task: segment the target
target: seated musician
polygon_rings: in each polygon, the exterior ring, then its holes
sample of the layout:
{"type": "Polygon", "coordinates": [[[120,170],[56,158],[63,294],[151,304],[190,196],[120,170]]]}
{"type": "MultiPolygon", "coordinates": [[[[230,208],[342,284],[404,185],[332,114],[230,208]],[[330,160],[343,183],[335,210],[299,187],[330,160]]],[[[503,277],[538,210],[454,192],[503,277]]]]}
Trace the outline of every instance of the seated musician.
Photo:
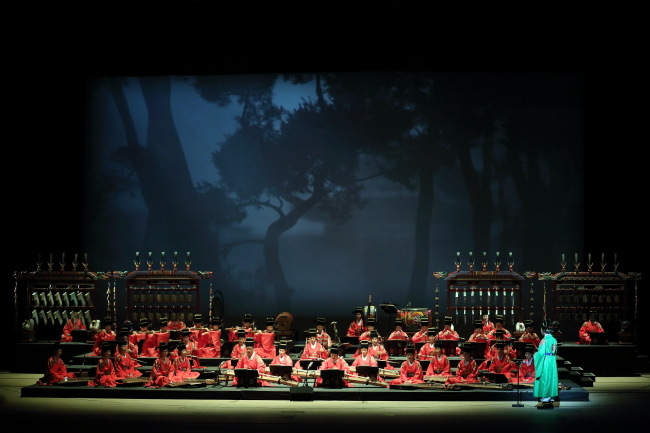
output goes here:
{"type": "Polygon", "coordinates": [[[135,378],[139,377],[143,374],[134,368],[142,366],[128,353],[128,347],[130,343],[125,339],[119,339],[117,346],[117,350],[113,358],[115,371],[116,376],[121,379],[128,378],[135,378]]]}
{"type": "Polygon", "coordinates": [[[488,338],[492,341],[492,345],[496,339],[496,335],[497,331],[502,331],[504,338],[509,340],[511,338],[511,334],[508,330],[504,328],[503,323],[504,319],[502,315],[497,315],[495,319],[495,328],[491,330],[488,334],[488,338]]]}
{"type": "Polygon", "coordinates": [[[491,345],[489,340],[486,334],[485,334],[483,322],[479,318],[475,322],[475,329],[471,336],[466,340],[469,342],[482,342],[486,343],[484,352],[487,359],[490,353],[491,345]]]}
{"type": "Polygon", "coordinates": [[[253,337],[255,330],[251,327],[252,323],[252,318],[251,314],[245,314],[242,320],[242,327],[237,326],[230,329],[229,336],[229,341],[237,341],[239,337],[238,332],[239,330],[243,329],[247,337],[253,337]]]}
{"type": "Polygon", "coordinates": [[[449,361],[446,355],[442,354],[442,343],[436,341],[435,346],[434,354],[429,365],[427,369],[426,376],[443,377],[447,377],[451,376],[450,365],[449,361]]]}
{"type": "Polygon", "coordinates": [[[525,359],[521,363],[519,367],[518,377],[513,377],[509,379],[511,383],[535,383],[535,367],[533,355],[535,351],[534,346],[530,343],[526,345],[525,352],[525,359]]]}
{"type": "Polygon", "coordinates": [[[72,315],[67,321],[63,328],[63,333],[61,338],[61,342],[72,342],[72,331],[82,329],[80,330],[85,330],[86,328],[79,315],[79,311],[72,311],[72,315]]]}
{"type": "Polygon", "coordinates": [[[199,346],[198,353],[199,358],[219,358],[221,355],[221,332],[220,327],[222,323],[221,319],[218,317],[213,317],[211,323],[210,331],[202,333],[200,340],[196,343],[199,346]]]}
{"type": "Polygon", "coordinates": [[[421,327],[419,331],[415,333],[411,339],[411,340],[415,345],[415,343],[424,342],[428,341],[429,321],[428,316],[423,316],[420,321],[421,327]]]}
{"type": "MultiPolygon", "coordinates": [[[[282,340],[278,343],[277,350],[278,355],[274,357],[270,364],[271,365],[280,365],[289,366],[293,365],[293,361],[287,352],[287,346],[286,341],[282,340]]],[[[301,382],[301,378],[297,376],[293,375],[287,375],[283,378],[293,380],[297,382],[301,382]]],[[[299,361],[296,368],[300,369],[299,361]]],[[[270,367],[266,369],[270,372],[270,367]]]]}
{"type": "MultiPolygon", "coordinates": [[[[240,358],[236,367],[238,369],[242,368],[245,369],[256,369],[260,375],[265,373],[266,365],[262,359],[254,350],[254,340],[251,338],[247,338],[245,343],[246,349],[246,353],[240,358]]],[[[274,386],[271,384],[262,380],[257,380],[258,386],[274,386]]],[[[233,386],[237,386],[238,382],[237,378],[233,378],[233,386]]]]}
{"type": "Polygon", "coordinates": [[[178,383],[185,381],[187,379],[195,379],[199,377],[200,373],[191,371],[192,367],[191,359],[188,355],[185,344],[181,342],[176,349],[178,354],[172,361],[174,365],[174,372],[171,378],[171,382],[178,383]]]}
{"type": "Polygon", "coordinates": [[[415,360],[415,350],[413,346],[409,344],[406,348],[406,361],[403,362],[400,368],[400,377],[392,380],[389,384],[390,386],[399,385],[410,384],[423,383],[423,373],[421,365],[419,361],[415,360]]]}
{"type": "Polygon", "coordinates": [[[395,318],[395,331],[394,331],[389,335],[388,340],[399,340],[408,341],[409,337],[407,333],[402,330],[402,320],[401,318],[397,318],[396,320],[395,318]]]}
{"type": "Polygon", "coordinates": [[[459,334],[454,330],[452,328],[452,316],[445,316],[445,324],[443,329],[436,335],[436,340],[460,340],[459,334]]]}
{"type": "MultiPolygon", "coordinates": [[[[369,344],[367,340],[365,340],[360,343],[360,354],[355,359],[355,360],[351,366],[351,370],[360,365],[363,366],[377,366],[376,358],[369,353],[369,344]]],[[[383,381],[383,379],[378,375],[371,380],[383,381]]]]}
{"type": "Polygon", "coordinates": [[[140,330],[133,333],[130,337],[130,342],[136,344],[141,340],[143,341],[139,356],[148,357],[154,357],[159,355],[156,352],[156,347],[159,345],[153,331],[149,330],[147,318],[144,317],[140,319],[140,330]]]}
{"type": "Polygon", "coordinates": [[[489,315],[485,313],[482,317],[482,321],[481,321],[483,329],[484,334],[489,334],[495,327],[495,326],[489,319],[489,315]]]}
{"type": "Polygon", "coordinates": [[[254,334],[255,348],[255,352],[263,358],[274,358],[276,353],[275,342],[275,335],[274,328],[275,320],[272,318],[267,318],[265,331],[258,331],[254,334]]]}
{"type": "Polygon", "coordinates": [[[154,388],[162,387],[170,383],[171,383],[175,370],[175,365],[169,357],[169,350],[166,342],[162,342],[158,348],[159,357],[154,362],[150,377],[150,381],[144,386],[154,388]]]}
{"type": "Polygon", "coordinates": [[[190,330],[191,334],[190,339],[194,342],[198,341],[203,333],[209,331],[208,328],[204,327],[202,321],[203,323],[202,315],[198,313],[194,315],[193,322],[193,327],[189,328],[184,328],[190,330]]]}
{"type": "Polygon", "coordinates": [[[110,341],[115,341],[116,337],[115,333],[112,329],[112,317],[108,316],[101,321],[103,329],[95,335],[95,341],[92,353],[93,356],[102,356],[102,343],[110,341]]]}
{"type": "MultiPolygon", "coordinates": [[[[497,349],[496,344],[502,342],[507,343],[510,341],[505,336],[503,330],[495,329],[494,336],[495,340],[491,340],[492,345],[486,355],[486,360],[490,360],[494,358],[497,353],[497,349]]],[[[505,345],[504,350],[512,360],[516,357],[516,353],[514,349],[509,345],[505,345]]]]}
{"type": "MultiPolygon", "coordinates": [[[[328,370],[332,369],[343,370],[347,376],[349,373],[349,366],[345,360],[340,357],[340,351],[341,349],[339,344],[333,343],[331,347],[330,356],[323,362],[319,368],[319,370],[328,370]]],[[[319,377],[316,382],[316,386],[322,385],[322,379],[319,377]]],[[[347,387],[353,386],[347,381],[343,380],[343,385],[347,387]]]]}
{"type": "Polygon", "coordinates": [[[418,356],[418,360],[428,360],[433,359],[435,352],[436,333],[434,329],[430,329],[428,332],[428,342],[423,345],[420,349],[418,356]]]}
{"type": "Polygon", "coordinates": [[[457,367],[455,376],[448,378],[445,384],[472,383],[478,382],[477,376],[478,374],[478,367],[475,360],[471,356],[471,345],[463,345],[461,349],[461,355],[462,357],[457,367]]]}
{"type": "Polygon", "coordinates": [[[101,347],[101,357],[98,361],[94,380],[88,382],[88,386],[98,386],[115,387],[118,379],[115,370],[113,362],[110,358],[111,356],[111,343],[107,342],[104,342],[101,347]]]}
{"type": "Polygon", "coordinates": [[[378,341],[382,342],[382,338],[376,330],[375,328],[376,320],[374,317],[370,317],[367,321],[367,327],[365,332],[361,334],[360,338],[359,336],[359,341],[366,340],[371,340],[371,332],[376,332],[377,334],[378,341]]]}
{"type": "MultiPolygon", "coordinates": [[[[509,355],[505,351],[505,342],[500,341],[495,344],[497,350],[496,355],[490,361],[490,365],[488,371],[496,373],[504,374],[509,380],[513,375],[512,370],[516,370],[517,368],[516,364],[513,363],[509,355]]],[[[479,371],[481,368],[479,366],[479,371]]]]}
{"type": "Polygon", "coordinates": [[[131,343],[130,338],[131,332],[128,327],[122,327],[120,330],[120,340],[126,340],[127,346],[126,352],[134,359],[138,359],[138,352],[139,352],[137,344],[131,343]]]}
{"type": "Polygon", "coordinates": [[[534,322],[531,320],[524,320],[525,327],[525,331],[521,336],[519,340],[533,345],[535,352],[539,346],[540,340],[538,336],[534,331],[534,322]]]}
{"type": "Polygon", "coordinates": [[[355,319],[350,325],[347,331],[347,336],[355,337],[360,337],[362,333],[366,332],[366,327],[364,326],[363,313],[363,307],[357,307],[354,313],[355,315],[355,319]]]}
{"type": "Polygon", "coordinates": [[[326,350],[330,347],[331,343],[331,339],[329,335],[325,332],[324,328],[325,322],[325,318],[319,317],[316,321],[316,339],[326,350]]]}
{"type": "Polygon", "coordinates": [[[187,328],[186,327],[185,323],[181,320],[180,321],[179,310],[172,312],[171,316],[171,320],[169,320],[168,325],[168,329],[171,330],[179,330],[179,331],[185,328],[187,328]]]}
{"type": "MultiPolygon", "coordinates": [[[[170,334],[168,328],[168,320],[166,317],[162,317],[159,322],[160,329],[152,334],[155,339],[155,348],[159,347],[161,342],[169,342],[170,334]]],[[[158,354],[154,347],[154,352],[148,356],[158,357],[158,354]]]]}
{"type": "Polygon", "coordinates": [[[327,350],[317,341],[316,336],[316,330],[313,328],[309,330],[309,337],[302,354],[301,359],[322,359],[327,358],[327,350]]]}
{"type": "MultiPolygon", "coordinates": [[[[199,358],[198,356],[199,352],[198,346],[196,342],[191,340],[192,335],[190,329],[184,328],[186,329],[181,330],[181,343],[185,345],[186,356],[192,359],[193,368],[201,368],[199,358]]],[[[168,355],[173,359],[180,355],[178,348],[168,355]]]]}
{"type": "Polygon", "coordinates": [[[60,342],[55,342],[52,349],[52,355],[47,362],[47,368],[44,377],[37,382],[38,385],[51,385],[61,381],[76,380],[76,375],[73,373],[68,373],[65,365],[61,358],[62,350],[60,342]]]}
{"type": "MultiPolygon", "coordinates": [[[[373,356],[377,360],[389,361],[389,356],[383,345],[379,343],[379,334],[375,331],[370,331],[370,338],[371,336],[370,344],[368,348],[368,352],[370,356],[373,356]]],[[[395,369],[387,363],[386,365],[386,369],[395,369]]]]}
{"type": "Polygon", "coordinates": [[[604,333],[604,330],[600,323],[596,321],[596,314],[593,310],[589,314],[589,320],[583,324],[579,331],[579,340],[576,344],[591,344],[591,339],[590,332],[604,333]]]}

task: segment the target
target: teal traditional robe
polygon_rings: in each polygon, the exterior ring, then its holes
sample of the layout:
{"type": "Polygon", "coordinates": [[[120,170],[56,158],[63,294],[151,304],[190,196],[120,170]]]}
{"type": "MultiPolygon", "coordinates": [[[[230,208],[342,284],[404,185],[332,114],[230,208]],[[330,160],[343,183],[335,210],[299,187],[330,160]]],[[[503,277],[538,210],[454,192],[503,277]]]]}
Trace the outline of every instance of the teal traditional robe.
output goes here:
{"type": "Polygon", "coordinates": [[[550,334],[546,334],[540,343],[538,350],[534,355],[535,371],[535,379],[533,393],[534,397],[542,398],[549,397],[553,398],[558,396],[558,375],[556,359],[557,345],[556,339],[550,334]]]}

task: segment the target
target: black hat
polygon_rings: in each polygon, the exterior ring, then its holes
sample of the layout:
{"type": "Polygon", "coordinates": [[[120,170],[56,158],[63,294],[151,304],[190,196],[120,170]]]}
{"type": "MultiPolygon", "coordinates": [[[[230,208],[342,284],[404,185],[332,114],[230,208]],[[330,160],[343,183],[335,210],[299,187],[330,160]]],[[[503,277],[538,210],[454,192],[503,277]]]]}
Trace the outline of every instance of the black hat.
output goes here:
{"type": "Polygon", "coordinates": [[[445,317],[444,321],[445,325],[450,325],[452,324],[452,320],[453,320],[451,316],[445,316],[445,317]]]}
{"type": "Polygon", "coordinates": [[[534,345],[531,343],[527,343],[524,350],[524,353],[533,353],[534,351],[534,345]]]}
{"type": "Polygon", "coordinates": [[[251,314],[244,314],[244,318],[242,319],[242,323],[250,323],[252,322],[252,318],[251,314]]]}
{"type": "Polygon", "coordinates": [[[147,318],[143,318],[145,317],[141,318],[139,322],[141,327],[147,327],[148,325],[148,323],[147,318]]]}
{"type": "Polygon", "coordinates": [[[401,327],[403,324],[403,320],[400,318],[396,318],[395,321],[395,325],[396,327],[399,326],[401,327]]]}
{"type": "Polygon", "coordinates": [[[237,332],[237,338],[245,338],[246,336],[246,331],[242,329],[239,329],[237,332]]]}
{"type": "Polygon", "coordinates": [[[308,331],[309,337],[313,337],[316,336],[316,329],[314,328],[310,328],[308,331]]]}
{"type": "Polygon", "coordinates": [[[407,344],[406,349],[406,354],[410,354],[408,353],[414,354],[415,352],[414,346],[411,344],[407,344]]]}
{"type": "Polygon", "coordinates": [[[482,321],[480,319],[476,319],[478,320],[475,320],[475,328],[478,329],[482,329],[483,327],[482,321]]]}
{"type": "Polygon", "coordinates": [[[187,328],[185,328],[181,330],[181,335],[184,336],[189,336],[190,334],[190,330],[187,328]]]}
{"type": "Polygon", "coordinates": [[[331,354],[334,354],[339,355],[340,353],[340,348],[341,348],[340,344],[336,343],[333,343],[331,346],[331,354]]]}
{"type": "Polygon", "coordinates": [[[54,351],[56,351],[62,348],[61,347],[60,341],[55,341],[57,342],[54,342],[52,349],[54,351]]]}
{"type": "Polygon", "coordinates": [[[429,322],[429,320],[428,316],[422,316],[420,320],[421,327],[422,326],[428,326],[429,322]]]}
{"type": "Polygon", "coordinates": [[[526,327],[533,327],[534,325],[533,321],[529,319],[525,320],[524,319],[524,323],[526,327]]]}
{"type": "Polygon", "coordinates": [[[496,315],[495,319],[495,323],[502,323],[502,325],[504,320],[503,315],[496,315]]]}
{"type": "Polygon", "coordinates": [[[434,344],[434,347],[438,348],[442,348],[443,347],[442,342],[438,341],[437,340],[434,344]]]}
{"type": "Polygon", "coordinates": [[[221,321],[220,317],[213,317],[211,321],[211,324],[214,325],[219,325],[219,327],[222,323],[222,319],[221,321]]]}
{"type": "Polygon", "coordinates": [[[436,330],[432,328],[427,331],[427,336],[436,336],[437,334],[436,330]]]}
{"type": "Polygon", "coordinates": [[[101,348],[101,352],[102,354],[108,350],[111,350],[111,346],[112,346],[110,343],[105,341],[104,343],[103,341],[101,348]]]}
{"type": "Polygon", "coordinates": [[[159,323],[161,327],[162,326],[167,326],[168,322],[168,319],[166,317],[162,317],[164,318],[161,318],[159,323]]]}
{"type": "Polygon", "coordinates": [[[372,326],[374,326],[376,323],[376,321],[374,317],[369,317],[367,321],[367,325],[372,326]]]}
{"type": "Polygon", "coordinates": [[[177,345],[177,349],[179,353],[184,349],[186,349],[186,344],[184,343],[180,343],[177,345]]]}
{"type": "Polygon", "coordinates": [[[495,345],[497,348],[498,349],[504,349],[505,347],[505,343],[502,341],[500,341],[495,344],[495,345]]]}
{"type": "Polygon", "coordinates": [[[358,314],[356,313],[363,314],[363,307],[356,307],[355,311],[353,311],[353,314],[358,314]]]}
{"type": "Polygon", "coordinates": [[[194,323],[202,323],[202,315],[198,313],[196,315],[195,313],[193,319],[194,323]]]}
{"type": "Polygon", "coordinates": [[[167,350],[169,349],[166,341],[161,341],[158,349],[162,354],[162,351],[167,350]]]}
{"type": "Polygon", "coordinates": [[[128,327],[122,327],[120,330],[120,335],[121,337],[128,336],[130,333],[130,331],[128,327]]]}
{"type": "Polygon", "coordinates": [[[128,347],[129,341],[125,339],[123,340],[119,340],[117,344],[117,347],[126,346],[128,347]]]}
{"type": "Polygon", "coordinates": [[[247,337],[246,340],[245,344],[247,348],[250,347],[254,347],[254,339],[251,337],[247,337]]]}
{"type": "Polygon", "coordinates": [[[275,322],[275,319],[271,317],[267,317],[266,322],[266,326],[274,326],[275,322]]]}
{"type": "Polygon", "coordinates": [[[106,316],[101,322],[101,326],[104,327],[111,325],[113,321],[111,316],[106,316]]]}
{"type": "Polygon", "coordinates": [[[368,349],[369,345],[369,344],[368,340],[362,340],[360,343],[360,349],[368,349]]]}
{"type": "Polygon", "coordinates": [[[325,322],[325,318],[320,317],[316,319],[317,326],[319,325],[324,326],[325,322]]]}
{"type": "Polygon", "coordinates": [[[371,333],[369,334],[371,339],[374,338],[378,338],[379,336],[377,331],[373,330],[369,332],[371,333]]]}
{"type": "Polygon", "coordinates": [[[472,349],[470,344],[463,344],[461,347],[461,353],[472,353],[472,349]]]}
{"type": "Polygon", "coordinates": [[[280,341],[278,344],[278,350],[282,349],[286,351],[287,347],[286,341],[280,341]]]}

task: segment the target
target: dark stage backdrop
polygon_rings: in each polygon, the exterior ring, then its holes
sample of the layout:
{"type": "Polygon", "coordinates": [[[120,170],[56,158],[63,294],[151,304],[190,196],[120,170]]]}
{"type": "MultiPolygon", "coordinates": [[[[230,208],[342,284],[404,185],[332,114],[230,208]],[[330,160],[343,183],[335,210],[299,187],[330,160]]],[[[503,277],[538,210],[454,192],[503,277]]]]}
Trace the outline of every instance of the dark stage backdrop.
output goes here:
{"type": "MultiPolygon", "coordinates": [[[[372,297],[375,305],[388,302],[434,309],[434,271],[453,271],[457,251],[466,270],[470,250],[479,266],[486,251],[491,271],[498,251],[504,268],[512,251],[516,271],[558,271],[560,255],[583,251],[583,108],[581,75],[573,73],[346,73],[324,73],[92,78],[87,83],[83,208],[83,247],[97,270],[132,270],[135,252],[140,252],[142,263],[150,250],[157,265],[163,250],[169,263],[175,250],[182,259],[191,250],[193,269],[213,271],[212,289],[223,292],[227,316],[238,318],[249,312],[259,320],[286,311],[300,317],[345,316],[372,297]]],[[[209,284],[203,284],[203,308],[207,314],[209,284]]],[[[443,281],[440,305],[444,315],[446,302],[443,281]]]]}

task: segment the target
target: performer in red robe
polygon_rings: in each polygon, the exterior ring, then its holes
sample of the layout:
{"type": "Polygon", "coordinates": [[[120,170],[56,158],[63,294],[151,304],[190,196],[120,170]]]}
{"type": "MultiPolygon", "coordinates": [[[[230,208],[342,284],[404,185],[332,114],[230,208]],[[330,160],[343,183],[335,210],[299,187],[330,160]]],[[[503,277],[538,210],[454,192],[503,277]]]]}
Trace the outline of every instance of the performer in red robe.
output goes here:
{"type": "MultiPolygon", "coordinates": [[[[369,355],[373,357],[378,360],[388,361],[389,357],[387,352],[384,347],[384,346],[379,343],[379,337],[376,331],[371,331],[370,336],[371,337],[370,344],[368,350],[369,355]]],[[[395,369],[387,363],[386,365],[386,369],[395,369]]]]}
{"type": "Polygon", "coordinates": [[[39,380],[36,384],[43,385],[51,385],[61,381],[76,380],[76,375],[73,373],[68,373],[64,362],[60,359],[62,352],[61,346],[59,342],[54,342],[52,357],[49,358],[47,362],[47,368],[44,377],[39,380]]]}
{"type": "Polygon", "coordinates": [[[374,332],[376,333],[379,342],[383,341],[381,336],[375,328],[376,321],[375,318],[371,317],[367,319],[367,327],[365,332],[361,334],[360,338],[359,336],[359,341],[366,340],[371,340],[371,333],[374,332]]]}
{"type": "Polygon", "coordinates": [[[510,378],[510,383],[534,383],[535,379],[535,367],[533,355],[534,351],[534,348],[532,344],[527,344],[525,351],[525,359],[521,362],[519,366],[518,377],[514,377],[510,378]]]}
{"type": "Polygon", "coordinates": [[[72,317],[68,319],[66,323],[63,328],[63,333],[61,339],[62,342],[72,342],[72,331],[81,329],[86,331],[86,327],[83,323],[79,316],[79,312],[73,310],[72,317]]]}
{"type": "Polygon", "coordinates": [[[160,330],[154,332],[147,338],[145,340],[146,345],[143,344],[142,356],[153,357],[159,357],[158,348],[162,342],[169,343],[170,334],[167,328],[168,319],[164,317],[160,319],[160,330]]]}
{"type": "Polygon", "coordinates": [[[488,338],[492,341],[492,345],[496,339],[496,335],[497,331],[502,331],[504,339],[511,339],[511,334],[508,330],[503,327],[503,323],[504,319],[502,315],[497,315],[495,321],[495,328],[491,330],[488,334],[488,338]]]}
{"type": "Polygon", "coordinates": [[[186,379],[195,379],[199,377],[201,373],[191,371],[192,367],[191,364],[190,359],[187,355],[185,344],[181,343],[180,342],[177,348],[178,354],[172,361],[174,365],[174,372],[171,378],[171,382],[177,383],[181,383],[186,379]]]}
{"type": "Polygon", "coordinates": [[[317,342],[316,337],[316,330],[313,328],[309,330],[309,338],[305,345],[305,347],[301,356],[301,359],[323,359],[327,358],[327,350],[324,349],[322,345],[317,342]]]}
{"type": "Polygon", "coordinates": [[[591,344],[591,337],[589,333],[592,332],[603,333],[604,330],[600,323],[596,321],[596,316],[595,312],[590,312],[589,320],[583,324],[579,331],[579,340],[576,344],[591,344]]]}
{"type": "Polygon", "coordinates": [[[275,333],[273,328],[275,321],[273,318],[267,318],[266,327],[265,331],[259,331],[254,334],[255,348],[255,352],[263,358],[274,358],[276,353],[275,342],[275,333]]]}
{"type": "MultiPolygon", "coordinates": [[[[285,341],[280,341],[278,345],[277,350],[278,354],[273,359],[269,365],[278,365],[291,366],[293,365],[293,361],[290,356],[286,352],[287,346],[285,341]]],[[[293,380],[297,382],[301,381],[300,377],[293,375],[288,375],[284,378],[293,380]]]]}
{"type": "Polygon", "coordinates": [[[468,345],[464,345],[461,350],[462,358],[457,367],[456,371],[456,375],[451,377],[446,380],[445,384],[474,383],[478,382],[477,376],[478,374],[478,370],[476,362],[471,356],[471,347],[468,345]]]}
{"type": "Polygon", "coordinates": [[[221,355],[221,330],[219,329],[222,323],[221,319],[218,317],[214,317],[211,323],[211,327],[210,331],[203,333],[200,340],[197,343],[199,348],[198,351],[198,356],[201,358],[219,358],[221,355]]]}
{"type": "Polygon", "coordinates": [[[169,357],[169,350],[166,342],[163,342],[159,348],[159,352],[160,356],[154,362],[150,377],[150,380],[146,387],[155,388],[162,387],[170,383],[175,371],[175,365],[169,357]]]}
{"type": "Polygon", "coordinates": [[[185,328],[190,330],[190,340],[193,342],[198,342],[201,338],[202,334],[209,331],[209,329],[203,326],[202,315],[198,313],[194,315],[193,322],[194,326],[190,328],[185,328]]]}
{"type": "Polygon", "coordinates": [[[430,329],[428,332],[428,342],[423,345],[420,349],[417,356],[419,360],[431,360],[435,354],[435,349],[436,333],[434,329],[430,329]]]}
{"type": "Polygon", "coordinates": [[[319,317],[317,318],[316,335],[316,339],[326,350],[330,347],[331,343],[331,337],[325,332],[324,328],[325,322],[325,318],[319,317]]]}
{"type": "Polygon", "coordinates": [[[120,340],[117,347],[117,351],[113,359],[116,376],[121,379],[126,378],[135,378],[139,377],[143,374],[134,368],[142,366],[138,362],[133,359],[128,352],[128,348],[129,342],[125,340],[120,340]]]}
{"type": "Polygon", "coordinates": [[[514,376],[511,370],[517,370],[517,366],[512,362],[510,357],[504,352],[505,346],[505,342],[497,342],[496,344],[497,352],[496,356],[491,359],[490,363],[489,372],[504,374],[508,379],[514,376]]]}
{"type": "Polygon", "coordinates": [[[134,359],[138,359],[138,346],[130,341],[131,331],[126,327],[122,327],[120,331],[120,340],[127,340],[127,347],[126,352],[134,359]]]}
{"type": "Polygon", "coordinates": [[[129,338],[130,342],[137,345],[139,341],[143,341],[140,352],[139,356],[146,357],[153,357],[157,355],[156,348],[158,343],[153,331],[148,329],[148,322],[146,318],[140,318],[140,330],[132,334],[129,338]]]}
{"type": "Polygon", "coordinates": [[[366,331],[366,327],[364,326],[363,315],[363,307],[357,307],[355,313],[354,311],[355,316],[355,320],[351,323],[347,331],[347,336],[354,337],[360,337],[362,333],[366,331]]]}
{"type": "Polygon", "coordinates": [[[403,331],[402,326],[402,319],[398,317],[395,321],[395,331],[392,332],[387,339],[388,340],[396,340],[409,341],[410,339],[407,333],[403,331]]]}
{"type": "Polygon", "coordinates": [[[415,346],[415,343],[424,342],[428,341],[429,321],[427,316],[423,316],[420,320],[421,327],[419,331],[414,334],[411,340],[415,346]]]}
{"type": "Polygon", "coordinates": [[[168,322],[168,329],[171,330],[179,330],[179,331],[185,328],[186,328],[186,326],[184,322],[180,320],[178,311],[172,313],[171,319],[173,319],[168,322]]]}
{"type": "Polygon", "coordinates": [[[445,377],[451,376],[450,365],[449,361],[446,355],[442,354],[442,343],[436,341],[434,355],[427,369],[426,376],[445,377]]]}
{"type": "MultiPolygon", "coordinates": [[[[255,353],[254,348],[254,341],[251,339],[247,339],[246,344],[246,354],[239,359],[237,366],[238,369],[242,368],[245,369],[252,369],[257,370],[259,374],[265,373],[266,366],[264,362],[260,356],[255,353]]],[[[258,386],[274,386],[269,383],[261,380],[257,380],[258,386]]],[[[233,386],[238,386],[238,379],[234,377],[233,382],[233,386]]]]}
{"type": "MultiPolygon", "coordinates": [[[[323,362],[319,368],[319,370],[327,370],[334,369],[343,370],[345,375],[347,375],[350,373],[349,368],[350,368],[346,361],[339,356],[340,350],[340,345],[333,343],[331,349],[330,353],[330,357],[323,362]]],[[[343,386],[348,387],[353,387],[350,383],[344,380],[343,381],[343,386]]],[[[319,377],[316,381],[316,386],[322,385],[322,379],[319,377]]]]}
{"type": "Polygon", "coordinates": [[[424,383],[423,378],[423,373],[421,365],[419,361],[415,360],[415,351],[413,345],[407,345],[406,350],[406,355],[407,359],[402,364],[400,368],[400,377],[392,380],[389,384],[390,386],[410,384],[424,383]]]}
{"type": "Polygon", "coordinates": [[[475,322],[475,329],[471,336],[468,338],[467,342],[482,342],[486,343],[485,345],[484,356],[487,358],[490,353],[491,346],[490,341],[484,331],[483,323],[479,318],[475,322]]]}
{"type": "Polygon", "coordinates": [[[106,342],[101,346],[101,354],[102,358],[98,360],[95,376],[94,380],[88,382],[88,386],[98,386],[115,387],[118,379],[115,370],[113,362],[110,358],[111,354],[111,347],[110,343],[106,342]]]}
{"type": "Polygon", "coordinates": [[[524,332],[521,336],[519,340],[533,345],[535,352],[539,346],[540,340],[538,336],[534,331],[534,324],[532,320],[525,320],[524,323],[526,327],[524,332]]]}
{"type": "Polygon", "coordinates": [[[105,342],[112,341],[116,341],[116,335],[112,328],[112,317],[108,316],[102,320],[102,325],[104,329],[98,332],[95,336],[95,341],[92,353],[93,356],[102,356],[102,344],[105,342]]]}
{"type": "MultiPolygon", "coordinates": [[[[452,328],[452,316],[445,316],[445,325],[443,329],[436,335],[436,340],[453,340],[457,341],[460,340],[459,334],[454,330],[452,328]]],[[[460,348],[456,346],[456,353],[452,354],[447,354],[448,356],[459,355],[460,353],[460,348]]]]}
{"type": "MultiPolygon", "coordinates": [[[[376,358],[369,353],[369,343],[365,340],[360,343],[360,354],[355,359],[349,371],[355,370],[355,367],[360,366],[377,366],[377,362],[376,358]]],[[[383,383],[383,379],[378,375],[375,377],[370,378],[375,381],[382,381],[383,383]]]]}
{"type": "Polygon", "coordinates": [[[254,336],[255,330],[252,326],[252,318],[251,314],[245,314],[242,320],[242,327],[237,326],[230,329],[229,336],[229,341],[237,341],[239,337],[238,336],[238,331],[243,329],[245,333],[245,338],[252,337],[254,336]]]}
{"type": "Polygon", "coordinates": [[[494,328],[495,330],[495,326],[489,319],[489,315],[486,314],[482,316],[482,325],[483,331],[485,334],[489,334],[494,328]]]}

